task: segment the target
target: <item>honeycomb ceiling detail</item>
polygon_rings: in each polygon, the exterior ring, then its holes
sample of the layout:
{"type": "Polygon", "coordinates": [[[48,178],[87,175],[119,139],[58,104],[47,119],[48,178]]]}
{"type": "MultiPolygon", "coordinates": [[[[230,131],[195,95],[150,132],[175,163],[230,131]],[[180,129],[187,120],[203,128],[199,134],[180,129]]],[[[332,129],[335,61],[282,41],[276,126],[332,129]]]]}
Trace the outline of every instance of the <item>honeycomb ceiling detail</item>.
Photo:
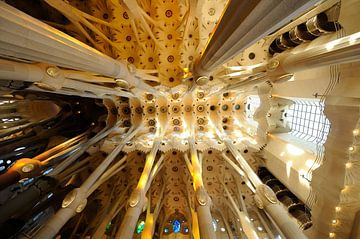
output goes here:
{"type": "MultiPolygon", "coordinates": [[[[70,1],[65,9],[76,8],[107,23],[91,21],[88,17],[91,28],[83,22],[79,25],[67,14],[69,22],[65,29],[70,34],[113,58],[130,63],[152,76],[148,84],[160,85],[161,96],[142,93],[142,97],[116,102],[118,118],[125,126],[135,122],[142,123],[143,129],[134,141],[129,142],[123,150],[131,160],[129,179],[125,185],[129,185],[131,190],[135,187],[143,168],[145,154],[151,150],[155,133],[160,128],[167,128],[159,149],[165,153],[165,164],[162,177],[157,176],[153,182],[155,186],[150,192],[153,207],[158,200],[161,182],[166,182],[166,196],[164,206],[167,217],[172,213],[179,212],[190,218],[188,206],[193,203],[187,198],[193,198],[192,181],[182,155],[189,147],[187,139],[189,128],[192,127],[196,136],[196,147],[206,155],[203,165],[204,171],[204,184],[215,206],[226,208],[222,198],[227,195],[220,189],[220,180],[227,185],[233,194],[237,189],[233,177],[233,173],[222,159],[221,153],[226,147],[215,132],[215,128],[229,133],[233,144],[242,151],[248,146],[260,148],[256,138],[261,142],[265,140],[257,136],[256,127],[251,127],[244,118],[246,95],[239,95],[235,93],[217,94],[217,90],[224,85],[220,79],[211,78],[209,84],[189,94],[186,86],[182,85],[195,60],[204,48],[224,8],[226,1],[205,0],[197,1],[165,0],[145,1],[90,0],[92,1],[70,1]]],[[[113,137],[106,140],[100,149],[109,153],[116,146],[119,138],[113,137]]],[[[248,205],[253,205],[251,193],[245,184],[241,186],[248,205]]],[[[255,170],[259,167],[251,155],[255,151],[249,154],[255,170]]],[[[107,193],[99,199],[106,201],[107,193]]],[[[254,62],[244,62],[242,58],[242,64],[251,64],[254,62]]],[[[62,8],[56,8],[61,12],[62,8]]]]}
{"type": "Polygon", "coordinates": [[[172,87],[181,84],[186,73],[186,69],[190,69],[194,61],[204,48],[214,27],[224,8],[226,1],[203,0],[199,1],[183,1],[167,0],[143,1],[92,0],[88,1],[68,1],[72,6],[97,18],[107,23],[106,25],[89,21],[98,32],[88,31],[88,38],[72,25],[67,26],[68,32],[80,40],[94,45],[95,48],[116,59],[123,60],[154,75],[153,80],[165,86],[172,87]]]}

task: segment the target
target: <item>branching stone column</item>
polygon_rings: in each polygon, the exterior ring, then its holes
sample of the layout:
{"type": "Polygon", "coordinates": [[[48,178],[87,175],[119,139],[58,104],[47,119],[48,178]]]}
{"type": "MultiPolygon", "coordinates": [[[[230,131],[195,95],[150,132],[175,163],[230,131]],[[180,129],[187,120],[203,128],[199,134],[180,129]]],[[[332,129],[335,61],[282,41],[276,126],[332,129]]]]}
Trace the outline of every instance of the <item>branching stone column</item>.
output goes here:
{"type": "Polygon", "coordinates": [[[122,90],[128,87],[128,83],[124,81],[116,80],[112,78],[102,77],[92,75],[90,72],[76,71],[71,71],[77,73],[68,74],[69,70],[64,70],[52,65],[42,64],[35,64],[23,63],[5,60],[0,60],[0,64],[4,66],[4,67],[0,69],[0,79],[30,82],[34,84],[29,89],[35,90],[39,90],[39,89],[47,91],[70,95],[76,95],[84,97],[101,98],[108,97],[109,95],[127,97],[134,97],[131,93],[122,90]],[[118,84],[119,87],[114,88],[95,84],[104,82],[118,84]],[[76,75],[77,79],[72,79],[73,75],[76,75]],[[84,79],[88,81],[87,83],[84,79]]]}
{"type": "Polygon", "coordinates": [[[237,204],[234,199],[231,195],[225,184],[221,181],[220,181],[229,199],[230,203],[229,202],[229,207],[231,207],[231,209],[235,211],[240,220],[243,230],[245,234],[248,239],[259,239],[259,238],[255,230],[253,225],[248,216],[244,211],[240,211],[239,206],[238,208],[237,204]]]}
{"type": "Polygon", "coordinates": [[[193,138],[189,138],[190,151],[191,155],[191,163],[193,182],[195,193],[195,207],[197,212],[197,216],[200,233],[200,238],[209,239],[216,239],[216,235],[213,229],[212,221],[212,217],[210,212],[211,200],[204,187],[202,177],[202,167],[199,160],[198,153],[195,147],[195,143],[193,138]]]}
{"type": "MultiPolygon", "coordinates": [[[[200,239],[200,235],[198,221],[197,214],[192,204],[189,193],[188,191],[182,190],[183,194],[186,198],[187,205],[189,210],[188,215],[188,220],[191,219],[191,224],[190,231],[193,233],[190,235],[190,239],[194,238],[195,239],[200,239]]],[[[190,165],[190,161],[188,159],[185,159],[188,165],[187,164],[190,173],[193,174],[192,171],[192,166],[190,165]]],[[[187,157],[186,155],[184,156],[187,157]]]]}
{"type": "Polygon", "coordinates": [[[120,77],[126,77],[130,74],[126,65],[107,56],[62,32],[12,7],[4,2],[0,2],[0,29],[1,33],[0,42],[0,54],[31,60],[38,62],[44,62],[69,68],[93,72],[107,76],[120,77]]]}
{"type": "Polygon", "coordinates": [[[123,219],[120,228],[116,234],[115,238],[120,239],[132,239],[136,226],[139,217],[144,210],[147,204],[146,192],[148,188],[147,185],[152,182],[148,182],[151,178],[151,173],[161,140],[158,138],[154,140],[154,144],[152,149],[150,153],[146,157],[145,166],[142,173],[137,186],[132,193],[128,202],[129,206],[123,219]]]}
{"type": "Polygon", "coordinates": [[[281,205],[272,189],[266,185],[262,183],[260,179],[240,153],[228,139],[225,139],[224,142],[235,158],[244,172],[256,189],[256,192],[254,198],[257,205],[260,209],[264,209],[271,217],[286,237],[290,239],[306,239],[306,237],[295,220],[295,219],[291,217],[282,205],[281,205]]]}
{"type": "Polygon", "coordinates": [[[163,184],[158,201],[157,200],[156,206],[153,212],[151,212],[151,205],[150,198],[152,197],[149,197],[148,204],[147,213],[145,222],[145,226],[143,231],[141,235],[141,239],[152,239],[155,229],[156,222],[161,209],[164,201],[163,202],[163,197],[165,189],[165,184],[163,184]]]}
{"type": "Polygon", "coordinates": [[[111,207],[111,208],[102,219],[100,224],[97,228],[92,237],[94,239],[101,239],[103,236],[105,232],[107,224],[113,220],[113,219],[125,205],[126,203],[125,197],[127,192],[128,192],[128,186],[118,197],[117,195],[118,198],[111,207]]]}
{"type": "Polygon", "coordinates": [[[231,228],[229,224],[229,222],[223,211],[220,209],[221,210],[217,210],[217,211],[221,217],[222,220],[225,226],[227,234],[228,234],[229,239],[234,239],[234,236],[231,228]]]}
{"type": "Polygon", "coordinates": [[[155,90],[137,77],[137,69],[133,66],[116,60],[102,53],[70,36],[20,11],[0,0],[0,55],[17,59],[17,58],[30,60],[36,62],[40,62],[62,67],[96,73],[101,75],[125,80],[132,86],[157,94],[155,90]]]}
{"type": "MultiPolygon", "coordinates": [[[[104,173],[111,163],[119,153],[122,149],[126,142],[128,142],[138,131],[142,127],[139,127],[135,130],[130,129],[126,136],[120,143],[106,158],[85,181],[80,187],[75,189],[68,194],[64,199],[62,203],[62,208],[54,215],[50,219],[39,231],[35,236],[36,239],[42,239],[53,238],[65,224],[65,223],[77,213],[81,213],[86,206],[88,196],[97,188],[93,187],[97,182],[97,180],[103,181],[104,178],[108,178],[108,176],[102,177],[107,174],[104,173]]],[[[118,162],[115,166],[119,166],[125,162],[126,157],[118,162]]],[[[112,173],[117,170],[113,167],[109,169],[112,173]]]]}

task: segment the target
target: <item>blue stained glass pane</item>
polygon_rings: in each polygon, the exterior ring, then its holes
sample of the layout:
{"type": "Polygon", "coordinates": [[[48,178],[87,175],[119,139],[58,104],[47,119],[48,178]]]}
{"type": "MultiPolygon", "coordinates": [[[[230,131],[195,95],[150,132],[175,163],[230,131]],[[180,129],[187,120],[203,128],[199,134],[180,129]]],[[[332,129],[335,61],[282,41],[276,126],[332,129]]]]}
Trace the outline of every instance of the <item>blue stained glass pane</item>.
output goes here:
{"type": "Polygon", "coordinates": [[[173,221],[173,232],[176,233],[180,232],[181,228],[181,222],[180,221],[176,219],[176,220],[173,221]]]}

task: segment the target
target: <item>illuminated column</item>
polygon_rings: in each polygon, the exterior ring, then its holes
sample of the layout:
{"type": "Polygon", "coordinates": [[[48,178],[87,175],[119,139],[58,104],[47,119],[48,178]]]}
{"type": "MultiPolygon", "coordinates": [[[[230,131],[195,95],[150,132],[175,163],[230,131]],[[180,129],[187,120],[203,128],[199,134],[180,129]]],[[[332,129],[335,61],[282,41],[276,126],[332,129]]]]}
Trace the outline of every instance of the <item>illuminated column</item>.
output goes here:
{"type": "Polygon", "coordinates": [[[147,211],[146,219],[145,222],[145,226],[143,231],[141,235],[141,239],[151,239],[153,236],[155,229],[156,222],[161,209],[164,201],[163,202],[163,197],[165,189],[165,184],[163,184],[162,187],[159,198],[155,207],[154,212],[151,212],[151,204],[150,199],[151,197],[149,196],[147,211]]]}
{"type": "Polygon", "coordinates": [[[254,198],[257,205],[260,209],[264,209],[271,217],[286,237],[290,239],[306,239],[306,237],[301,230],[299,226],[296,222],[294,218],[292,218],[282,205],[281,205],[272,189],[266,185],[262,183],[260,179],[240,153],[229,140],[224,140],[224,142],[237,161],[244,172],[256,189],[256,192],[254,198]]]}
{"type": "Polygon", "coordinates": [[[146,216],[144,229],[141,234],[141,239],[151,239],[153,235],[153,230],[155,222],[154,218],[154,214],[152,213],[151,212],[150,196],[148,200],[148,205],[147,212],[146,216]]]}
{"type": "Polygon", "coordinates": [[[108,97],[109,95],[125,97],[134,97],[131,93],[122,90],[128,87],[127,82],[113,79],[114,78],[100,77],[96,76],[88,72],[64,70],[54,66],[42,64],[33,64],[23,63],[5,60],[0,60],[0,64],[5,67],[0,68],[0,79],[6,80],[23,81],[35,83],[29,89],[37,90],[42,89],[50,92],[54,91],[61,94],[76,95],[86,97],[99,98],[108,97]],[[115,88],[106,87],[101,85],[91,84],[94,83],[105,83],[119,84],[119,87],[115,88]],[[75,76],[77,80],[73,80],[75,76]]]}
{"type": "Polygon", "coordinates": [[[221,182],[230,201],[229,207],[230,207],[235,210],[236,213],[240,220],[240,222],[242,226],[242,228],[245,234],[248,239],[259,239],[259,238],[248,216],[244,211],[240,211],[235,201],[228,190],[225,184],[221,182]]]}
{"type": "Polygon", "coordinates": [[[192,234],[194,239],[200,239],[200,232],[199,228],[198,217],[196,211],[192,208],[191,207],[192,223],[192,234]]]}
{"type": "Polygon", "coordinates": [[[334,40],[324,44],[317,46],[311,48],[307,50],[294,53],[280,54],[269,62],[267,66],[267,71],[269,76],[275,76],[287,74],[318,67],[338,64],[349,63],[353,62],[360,61],[360,32],[348,36],[334,40]]]}
{"type": "Polygon", "coordinates": [[[56,214],[51,217],[46,223],[37,233],[35,236],[36,239],[42,239],[53,238],[65,224],[65,223],[77,213],[80,213],[86,206],[88,196],[97,188],[93,185],[100,186],[99,182],[97,181],[104,182],[113,172],[117,172],[118,167],[122,165],[126,161],[126,157],[125,157],[114,165],[116,167],[111,167],[109,171],[105,172],[108,167],[120,152],[125,144],[137,133],[140,127],[135,130],[130,129],[126,136],[119,144],[106,158],[85,181],[80,187],[75,189],[68,194],[64,199],[62,203],[62,208],[58,210],[56,214]]]}
{"type": "Polygon", "coordinates": [[[161,140],[155,138],[153,147],[150,153],[146,157],[145,165],[137,186],[132,193],[128,202],[129,206],[123,219],[120,228],[116,234],[115,238],[120,239],[132,239],[137,223],[139,217],[144,210],[144,208],[147,204],[146,192],[148,188],[147,186],[150,180],[151,176],[151,171],[153,167],[155,159],[161,140]]]}
{"type": "Polygon", "coordinates": [[[204,187],[202,177],[202,168],[198,157],[198,153],[195,147],[195,143],[193,138],[189,138],[190,151],[191,155],[191,166],[192,170],[193,184],[195,192],[195,205],[197,216],[200,234],[200,238],[212,239],[216,239],[216,235],[213,229],[212,222],[212,217],[210,212],[211,200],[204,187]]]}
{"type": "Polygon", "coordinates": [[[62,67],[96,73],[105,76],[120,78],[127,81],[130,85],[141,88],[147,91],[156,92],[152,87],[146,84],[136,76],[136,68],[132,66],[113,59],[105,55],[91,47],[48,25],[18,10],[2,1],[0,1],[0,54],[10,57],[30,60],[35,62],[39,62],[51,64],[62,67]]]}
{"type": "Polygon", "coordinates": [[[56,29],[51,27],[44,23],[10,6],[4,2],[0,2],[0,29],[1,33],[0,42],[0,52],[7,55],[39,62],[45,62],[61,66],[72,69],[76,69],[98,73],[107,76],[120,77],[128,77],[129,73],[127,66],[105,55],[83,43],[56,29]]]}
{"type": "MultiPolygon", "coordinates": [[[[36,177],[41,175],[42,171],[48,167],[47,165],[51,163],[51,159],[57,156],[64,155],[75,151],[79,148],[79,144],[83,143],[86,136],[86,134],[82,134],[74,137],[36,156],[32,158],[24,158],[18,159],[15,163],[11,165],[6,172],[0,175],[0,190],[1,190],[17,182],[22,179],[27,178],[31,178],[36,177]]],[[[3,207],[0,207],[0,212],[2,212],[0,221],[6,220],[6,214],[2,211],[3,207]]],[[[8,206],[5,210],[10,212],[8,209],[10,208],[8,206]]],[[[13,200],[9,200],[10,204],[11,204],[13,200]]]]}
{"type": "MultiPolygon", "coordinates": [[[[194,239],[200,239],[200,235],[198,221],[197,214],[192,205],[190,197],[188,191],[186,191],[182,190],[183,194],[185,195],[187,200],[186,201],[189,209],[189,213],[188,213],[190,217],[187,218],[190,218],[191,216],[191,228],[192,235],[194,239]]],[[[193,175],[192,169],[189,161],[187,155],[184,155],[190,174],[193,175]]]]}
{"type": "Polygon", "coordinates": [[[282,1],[278,0],[272,1],[241,1],[231,0],[227,5],[226,10],[223,14],[221,19],[218,24],[199,60],[195,63],[194,72],[195,76],[207,75],[217,67],[225,63],[233,57],[257,41],[286,24],[293,19],[315,4],[319,0],[294,0],[282,1]]]}

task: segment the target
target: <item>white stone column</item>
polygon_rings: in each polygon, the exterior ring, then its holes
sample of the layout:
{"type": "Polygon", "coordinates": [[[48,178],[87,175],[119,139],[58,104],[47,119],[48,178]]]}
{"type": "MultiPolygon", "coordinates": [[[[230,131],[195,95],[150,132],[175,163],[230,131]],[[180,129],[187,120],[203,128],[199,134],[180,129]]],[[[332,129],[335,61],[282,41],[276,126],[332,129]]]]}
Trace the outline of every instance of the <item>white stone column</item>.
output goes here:
{"type": "Polygon", "coordinates": [[[306,10],[314,5],[319,0],[294,0],[282,1],[278,0],[268,1],[239,1],[233,0],[228,2],[226,10],[222,15],[222,17],[217,25],[216,30],[211,37],[199,60],[195,63],[194,70],[194,75],[198,76],[207,75],[217,67],[225,63],[237,54],[272,32],[286,24],[293,19],[301,14],[306,10]]]}
{"type": "Polygon", "coordinates": [[[307,50],[294,53],[288,53],[280,54],[272,59],[270,61],[267,66],[267,70],[268,76],[279,76],[300,71],[314,68],[318,67],[325,66],[348,63],[360,61],[360,32],[348,36],[334,40],[324,44],[317,46],[311,48],[307,50]]]}
{"type": "Polygon", "coordinates": [[[87,45],[52,27],[10,6],[4,2],[0,2],[0,53],[4,55],[26,59],[38,62],[45,62],[64,67],[86,71],[94,72],[108,76],[126,77],[128,74],[127,66],[103,54],[87,45]]]}
{"type": "Polygon", "coordinates": [[[195,147],[195,143],[194,138],[189,138],[189,142],[191,157],[191,165],[193,181],[193,184],[195,192],[195,208],[197,213],[199,229],[200,233],[200,238],[212,239],[216,239],[216,235],[212,225],[212,216],[210,211],[211,203],[211,199],[208,194],[203,184],[202,175],[202,166],[200,162],[198,153],[195,147]]]}
{"type": "MultiPolygon", "coordinates": [[[[56,235],[69,219],[73,217],[77,213],[81,213],[86,206],[88,197],[94,189],[90,188],[95,184],[97,180],[101,180],[102,175],[111,163],[120,152],[127,141],[128,142],[138,131],[140,127],[136,130],[129,131],[127,135],[119,144],[106,158],[85,181],[80,187],[75,189],[68,194],[67,194],[62,203],[62,208],[58,210],[56,214],[51,217],[36,234],[34,238],[37,239],[46,239],[55,237],[56,235]]],[[[122,164],[125,162],[125,158],[117,163],[122,164]]],[[[109,169],[113,171],[113,168],[109,169]]]]}
{"type": "Polygon", "coordinates": [[[286,237],[290,239],[306,239],[306,237],[300,228],[295,219],[290,216],[290,215],[280,203],[272,189],[263,183],[245,159],[229,140],[224,140],[224,142],[227,146],[243,170],[245,174],[249,179],[251,183],[255,186],[256,192],[254,198],[257,205],[260,209],[264,209],[271,217],[286,237]]]}
{"type": "Polygon", "coordinates": [[[145,88],[143,82],[135,76],[136,69],[127,64],[116,60],[102,53],[72,37],[22,12],[0,0],[0,55],[11,58],[23,59],[51,64],[62,67],[96,73],[102,75],[127,80],[131,86],[141,86],[145,88]]]}
{"type": "Polygon", "coordinates": [[[146,194],[148,187],[146,186],[150,183],[151,177],[151,173],[161,140],[160,138],[156,138],[154,141],[153,147],[150,153],[147,155],[144,168],[139,180],[137,186],[132,193],[128,201],[128,208],[119,228],[118,232],[116,234],[115,238],[120,239],[132,239],[138,220],[141,214],[145,209],[147,202],[146,194]]]}

